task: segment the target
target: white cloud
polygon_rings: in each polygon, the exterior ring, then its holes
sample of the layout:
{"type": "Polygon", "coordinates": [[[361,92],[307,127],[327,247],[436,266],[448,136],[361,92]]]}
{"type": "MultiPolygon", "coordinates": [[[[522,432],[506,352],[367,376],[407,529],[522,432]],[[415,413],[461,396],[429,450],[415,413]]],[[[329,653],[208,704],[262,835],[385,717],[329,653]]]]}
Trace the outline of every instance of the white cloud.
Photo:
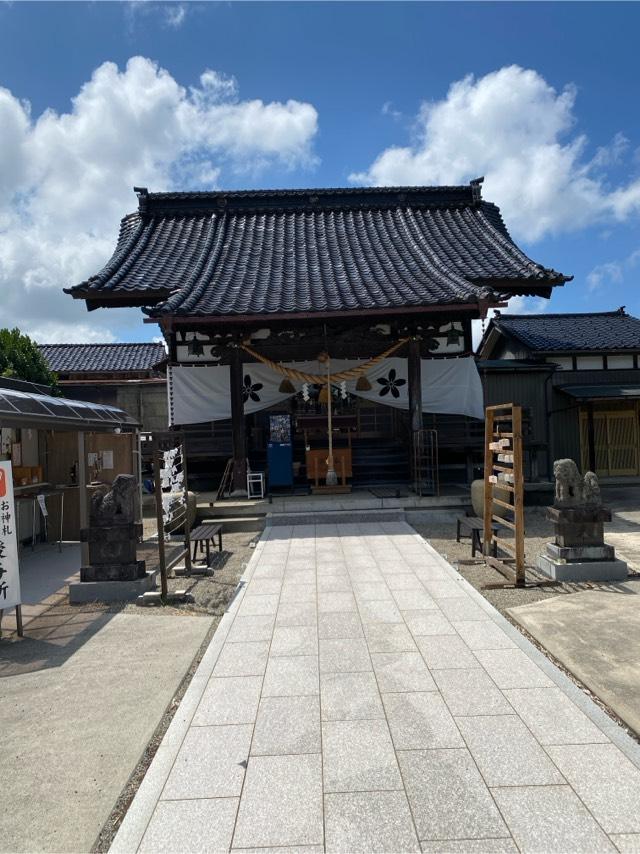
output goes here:
{"type": "Polygon", "coordinates": [[[383,105],[381,109],[382,115],[389,116],[395,120],[400,120],[403,116],[402,112],[394,108],[392,101],[386,101],[383,105]]]}
{"type": "Polygon", "coordinates": [[[597,290],[605,281],[608,284],[618,284],[622,282],[623,278],[623,272],[621,264],[617,262],[608,262],[595,266],[586,277],[589,291],[597,290]]]}
{"type": "Polygon", "coordinates": [[[617,285],[623,282],[627,271],[635,268],[640,262],[640,249],[637,249],[621,260],[616,260],[603,263],[595,266],[588,274],[586,278],[589,291],[594,291],[599,289],[604,285],[617,285]]]}
{"type": "Polygon", "coordinates": [[[129,35],[133,35],[141,18],[147,20],[152,16],[156,18],[164,28],[179,29],[185,21],[188,13],[198,8],[196,4],[189,6],[185,3],[173,3],[166,0],[159,2],[153,2],[153,0],[129,0],[123,4],[126,25],[129,35]]]}
{"type": "Polygon", "coordinates": [[[177,30],[184,22],[187,14],[186,5],[181,3],[181,4],[174,5],[168,4],[164,11],[166,25],[177,30]]]}
{"type": "Polygon", "coordinates": [[[614,136],[611,145],[598,150],[590,160],[587,154],[588,139],[574,131],[576,90],[571,84],[558,93],[536,72],[513,65],[476,79],[470,75],[452,85],[443,101],[423,103],[416,118],[414,139],[410,145],[386,148],[367,170],[351,175],[352,182],[377,185],[428,184],[456,184],[480,175],[485,175],[484,196],[500,205],[509,227],[516,236],[533,242],[547,234],[580,229],[598,221],[622,220],[640,211],[640,179],[632,180],[626,185],[611,189],[602,169],[622,158],[629,144],[621,134],[614,136]]]}
{"type": "Polygon", "coordinates": [[[313,165],[312,143],[317,130],[317,112],[311,104],[294,101],[265,103],[260,100],[240,100],[236,81],[209,69],[202,74],[198,85],[186,91],[168,72],[144,57],[133,57],[123,71],[109,61],[99,67],[73,100],[70,112],[60,114],[50,109],[35,119],[31,114],[29,104],[16,99],[9,90],[0,88],[0,286],[0,326],[18,326],[40,340],[109,340],[109,328],[118,323],[140,323],[139,311],[122,314],[104,310],[87,315],[84,305],[73,301],[60,290],[98,271],[112,253],[120,217],[135,206],[132,186],[145,184],[154,191],[195,186],[203,190],[217,186],[225,170],[253,172],[268,164],[286,169],[313,165]]]}

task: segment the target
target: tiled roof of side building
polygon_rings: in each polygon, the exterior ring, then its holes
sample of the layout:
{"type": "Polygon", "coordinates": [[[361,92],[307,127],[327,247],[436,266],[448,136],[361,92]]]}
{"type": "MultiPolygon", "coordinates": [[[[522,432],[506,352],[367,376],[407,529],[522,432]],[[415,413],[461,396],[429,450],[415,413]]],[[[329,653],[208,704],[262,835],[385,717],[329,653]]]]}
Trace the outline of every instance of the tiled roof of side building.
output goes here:
{"type": "Polygon", "coordinates": [[[116,298],[154,306],[152,314],[217,315],[344,311],[476,302],[509,293],[536,293],[548,296],[553,286],[569,278],[530,259],[512,241],[497,207],[481,199],[479,181],[460,187],[419,187],[187,193],[150,193],[139,189],[139,211],[123,219],[116,251],[102,271],[67,292],[98,306],[116,298]]]}
{"type": "Polygon", "coordinates": [[[114,344],[46,344],[39,347],[51,370],[57,373],[123,373],[151,371],[166,359],[166,352],[163,343],[118,343],[114,344]]]}
{"type": "Polygon", "coordinates": [[[541,352],[572,352],[602,350],[640,350],[640,319],[629,315],[621,308],[616,311],[606,312],[525,315],[497,314],[492,321],[492,325],[499,330],[518,339],[530,350],[541,352]]]}

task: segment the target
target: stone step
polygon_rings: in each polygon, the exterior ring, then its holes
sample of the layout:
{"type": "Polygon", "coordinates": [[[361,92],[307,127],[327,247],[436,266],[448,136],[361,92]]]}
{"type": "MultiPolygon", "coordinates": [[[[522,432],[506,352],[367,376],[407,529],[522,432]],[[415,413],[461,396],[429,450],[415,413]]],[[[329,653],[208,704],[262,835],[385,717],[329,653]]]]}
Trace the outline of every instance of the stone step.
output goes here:
{"type": "Polygon", "coordinates": [[[267,515],[266,513],[262,515],[240,515],[233,517],[221,516],[202,518],[202,524],[222,524],[222,534],[229,533],[262,531],[265,526],[267,515]]]}
{"type": "Polygon", "coordinates": [[[393,522],[402,522],[406,521],[405,513],[403,509],[392,510],[360,509],[349,510],[303,511],[299,512],[271,513],[267,515],[267,526],[298,525],[343,524],[355,524],[393,522]]]}

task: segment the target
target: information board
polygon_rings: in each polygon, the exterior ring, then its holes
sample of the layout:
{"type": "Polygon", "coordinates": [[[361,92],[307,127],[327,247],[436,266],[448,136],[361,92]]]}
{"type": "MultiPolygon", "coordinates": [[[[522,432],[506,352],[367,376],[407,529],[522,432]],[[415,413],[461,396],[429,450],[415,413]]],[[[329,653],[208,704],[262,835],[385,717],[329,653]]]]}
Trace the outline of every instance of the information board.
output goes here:
{"type": "Polygon", "coordinates": [[[21,603],[19,570],[15,510],[11,461],[0,461],[0,610],[12,608],[21,603]]]}

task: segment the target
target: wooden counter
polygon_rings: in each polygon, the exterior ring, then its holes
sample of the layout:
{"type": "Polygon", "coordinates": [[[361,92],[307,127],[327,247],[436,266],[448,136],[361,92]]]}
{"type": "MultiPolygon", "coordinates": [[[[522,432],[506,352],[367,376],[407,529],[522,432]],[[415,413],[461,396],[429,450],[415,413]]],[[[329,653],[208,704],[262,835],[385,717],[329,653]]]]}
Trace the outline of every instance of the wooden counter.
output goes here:
{"type": "MultiPolygon", "coordinates": [[[[306,471],[308,480],[313,480],[316,487],[318,487],[320,480],[326,480],[327,470],[327,460],[329,452],[328,448],[306,450],[306,471]]],[[[334,448],[333,452],[334,468],[343,486],[346,486],[346,480],[352,476],[352,454],[350,446],[346,448],[334,448]]]]}

